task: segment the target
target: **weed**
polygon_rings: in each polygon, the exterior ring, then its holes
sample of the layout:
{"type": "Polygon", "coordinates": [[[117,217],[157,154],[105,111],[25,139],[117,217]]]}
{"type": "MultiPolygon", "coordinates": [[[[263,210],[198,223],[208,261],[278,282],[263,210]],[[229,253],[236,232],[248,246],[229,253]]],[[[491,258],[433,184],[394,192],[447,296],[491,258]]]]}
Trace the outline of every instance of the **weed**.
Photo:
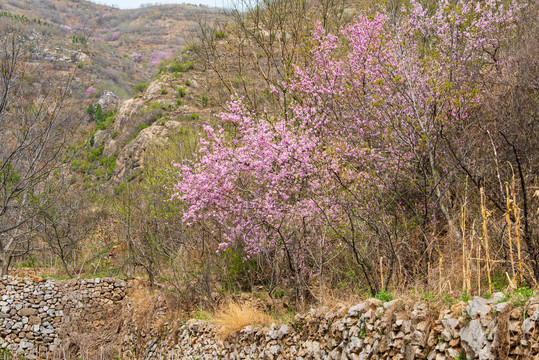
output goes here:
{"type": "Polygon", "coordinates": [[[194,319],[206,321],[208,321],[212,318],[212,314],[209,312],[205,311],[200,308],[195,312],[194,317],[194,319]]]}
{"type": "Polygon", "coordinates": [[[449,294],[445,294],[442,300],[442,302],[450,307],[456,303],[458,301],[449,294]]]}
{"type": "Polygon", "coordinates": [[[501,303],[508,302],[511,298],[510,294],[505,292],[503,292],[504,296],[505,297],[497,302],[498,304],[501,303]]]}
{"type": "Polygon", "coordinates": [[[426,291],[424,292],[423,293],[421,297],[422,299],[423,300],[427,302],[436,302],[436,295],[428,291],[426,291]]]}
{"type": "Polygon", "coordinates": [[[225,32],[223,31],[216,31],[214,35],[215,39],[220,40],[224,39],[226,36],[225,32]]]}
{"type": "Polygon", "coordinates": [[[376,294],[375,298],[384,302],[387,302],[393,300],[393,297],[391,293],[383,290],[376,294]]]}
{"type": "Polygon", "coordinates": [[[366,327],[364,326],[362,326],[359,332],[359,337],[363,339],[366,337],[366,327]]]}
{"type": "Polygon", "coordinates": [[[517,307],[525,305],[528,300],[532,297],[533,297],[533,290],[527,287],[522,287],[515,290],[514,289],[513,296],[513,304],[516,308],[517,307]]]}

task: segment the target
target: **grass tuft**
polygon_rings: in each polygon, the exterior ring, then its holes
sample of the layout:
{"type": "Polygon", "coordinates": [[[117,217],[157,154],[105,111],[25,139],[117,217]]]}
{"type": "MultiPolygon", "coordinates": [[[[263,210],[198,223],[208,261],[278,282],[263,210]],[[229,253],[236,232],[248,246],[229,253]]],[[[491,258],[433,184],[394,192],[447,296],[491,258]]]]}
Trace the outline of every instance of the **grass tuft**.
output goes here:
{"type": "Polygon", "coordinates": [[[219,326],[217,332],[221,338],[226,339],[231,334],[239,331],[249,325],[271,325],[271,317],[259,310],[253,304],[241,304],[234,302],[229,302],[220,310],[214,315],[212,322],[219,326]]]}

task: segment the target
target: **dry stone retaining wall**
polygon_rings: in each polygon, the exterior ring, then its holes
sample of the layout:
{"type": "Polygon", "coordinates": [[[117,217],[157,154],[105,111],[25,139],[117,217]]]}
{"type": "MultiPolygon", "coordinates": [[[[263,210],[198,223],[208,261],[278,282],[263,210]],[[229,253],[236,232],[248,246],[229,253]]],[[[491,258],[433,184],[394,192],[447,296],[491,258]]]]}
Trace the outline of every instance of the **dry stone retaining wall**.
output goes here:
{"type": "MultiPolygon", "coordinates": [[[[12,353],[22,353],[29,359],[38,357],[46,358],[59,349],[70,358],[92,359],[84,354],[83,340],[95,349],[102,347],[104,341],[114,342],[114,358],[111,351],[102,358],[141,359],[292,359],[296,360],[317,359],[426,359],[430,360],[469,359],[528,359],[539,360],[539,299],[532,298],[516,309],[500,292],[487,299],[477,297],[466,303],[457,303],[450,308],[445,304],[405,300],[383,301],[370,299],[349,308],[312,310],[306,314],[297,315],[291,323],[263,328],[250,326],[222,341],[216,334],[214,326],[206,322],[193,320],[181,325],[172,325],[179,319],[172,319],[157,326],[141,326],[142,317],[136,317],[148,309],[135,309],[135,303],[126,292],[130,284],[122,280],[100,279],[56,281],[50,280],[35,282],[4,277],[0,282],[0,346],[9,348],[12,353]],[[114,315],[118,318],[108,324],[87,315],[101,313],[104,320],[114,315]],[[111,333],[104,333],[103,328],[112,328],[111,333]],[[92,338],[91,331],[103,336],[92,338]]],[[[153,305],[155,313],[164,315],[166,308],[163,298],[157,295],[153,305]]]]}
{"type": "Polygon", "coordinates": [[[435,308],[433,303],[419,303],[397,300],[384,303],[373,298],[350,308],[339,311],[312,310],[310,314],[296,316],[295,321],[290,324],[265,328],[247,328],[223,341],[216,338],[211,326],[201,321],[192,321],[180,329],[178,343],[167,352],[169,359],[320,359],[426,359],[430,360],[469,359],[539,359],[539,312],[538,299],[530,299],[524,307],[514,308],[510,303],[505,302],[503,293],[496,293],[489,299],[475,298],[468,303],[459,303],[448,309],[435,308]]]}
{"type": "Polygon", "coordinates": [[[99,279],[86,279],[60,281],[48,280],[40,280],[36,282],[29,280],[18,280],[4,275],[0,282],[0,344],[2,348],[8,348],[11,353],[22,353],[29,359],[53,353],[60,346],[59,329],[71,321],[80,321],[77,315],[87,307],[101,307],[109,305],[116,301],[122,300],[125,296],[126,282],[109,278],[99,279]]]}

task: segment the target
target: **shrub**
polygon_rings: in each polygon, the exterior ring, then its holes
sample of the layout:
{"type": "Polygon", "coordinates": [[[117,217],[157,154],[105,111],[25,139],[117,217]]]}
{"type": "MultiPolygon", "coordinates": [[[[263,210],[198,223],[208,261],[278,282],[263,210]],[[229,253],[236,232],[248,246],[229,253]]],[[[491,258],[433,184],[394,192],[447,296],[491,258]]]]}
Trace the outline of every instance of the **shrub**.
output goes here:
{"type": "Polygon", "coordinates": [[[94,107],[92,103],[91,102],[88,106],[86,111],[88,115],[90,115],[92,118],[94,115],[95,111],[94,107]]]}
{"type": "Polygon", "coordinates": [[[184,71],[184,67],[182,63],[176,60],[175,59],[168,67],[168,71],[172,73],[178,72],[182,72],[184,71]]]}
{"type": "Polygon", "coordinates": [[[178,87],[178,95],[181,99],[182,98],[186,96],[186,92],[185,88],[181,87],[178,87]]]}
{"type": "Polygon", "coordinates": [[[136,85],[135,84],[134,90],[135,94],[138,93],[146,91],[146,90],[149,86],[149,83],[140,83],[136,85]]]}
{"type": "Polygon", "coordinates": [[[200,115],[195,113],[196,114],[191,114],[190,117],[191,120],[196,120],[200,118],[200,115]]]}

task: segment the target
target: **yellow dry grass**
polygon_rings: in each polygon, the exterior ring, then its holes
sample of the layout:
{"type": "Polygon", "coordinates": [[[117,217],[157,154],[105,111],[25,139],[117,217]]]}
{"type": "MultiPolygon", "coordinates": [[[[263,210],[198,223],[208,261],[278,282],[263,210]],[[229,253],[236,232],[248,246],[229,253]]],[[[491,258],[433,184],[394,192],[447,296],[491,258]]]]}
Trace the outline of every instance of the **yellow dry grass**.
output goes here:
{"type": "Polygon", "coordinates": [[[217,333],[221,338],[225,339],[231,334],[239,331],[249,325],[260,325],[262,326],[271,324],[271,317],[255,307],[253,304],[247,303],[242,304],[232,301],[227,303],[219,310],[215,314],[212,320],[218,327],[217,333]]]}

